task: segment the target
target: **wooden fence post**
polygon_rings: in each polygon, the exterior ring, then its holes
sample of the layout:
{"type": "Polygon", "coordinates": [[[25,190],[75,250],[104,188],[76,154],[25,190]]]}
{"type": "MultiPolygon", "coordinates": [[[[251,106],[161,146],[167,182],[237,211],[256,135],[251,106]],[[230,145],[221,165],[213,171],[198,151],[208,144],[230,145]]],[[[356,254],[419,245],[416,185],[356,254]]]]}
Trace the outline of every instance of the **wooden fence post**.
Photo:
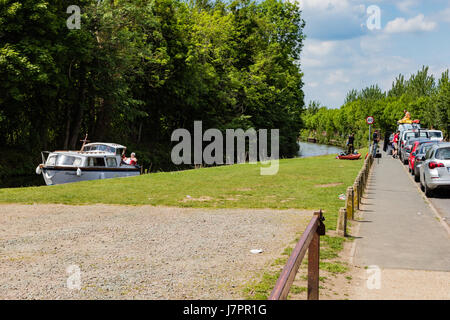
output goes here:
{"type": "MultiPolygon", "coordinates": [[[[319,266],[320,244],[320,239],[319,230],[316,230],[308,248],[308,279],[307,300],[319,300],[319,266]]],[[[314,214],[320,215],[320,212],[314,214]]]]}
{"type": "Polygon", "coordinates": [[[341,236],[345,236],[346,234],[347,216],[346,209],[344,208],[340,208],[339,211],[338,219],[337,224],[337,234],[341,236]]]}
{"type": "Polygon", "coordinates": [[[347,189],[346,196],[346,205],[347,219],[353,219],[353,212],[354,210],[353,205],[354,201],[353,196],[354,196],[352,187],[348,187],[347,189]]]}
{"type": "MultiPolygon", "coordinates": [[[[356,181],[353,186],[354,200],[354,211],[359,210],[359,183],[360,182],[356,181]]],[[[352,218],[353,220],[353,217],[352,218]]]]}

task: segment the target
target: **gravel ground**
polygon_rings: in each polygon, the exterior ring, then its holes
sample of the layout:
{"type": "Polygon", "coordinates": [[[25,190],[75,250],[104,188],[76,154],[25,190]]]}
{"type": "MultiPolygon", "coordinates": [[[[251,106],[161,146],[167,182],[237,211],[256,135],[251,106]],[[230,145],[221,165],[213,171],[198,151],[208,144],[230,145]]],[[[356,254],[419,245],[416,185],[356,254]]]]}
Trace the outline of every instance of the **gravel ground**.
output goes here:
{"type": "Polygon", "coordinates": [[[116,206],[104,205],[82,206],[48,205],[0,205],[0,299],[242,299],[242,287],[257,277],[295,238],[297,233],[301,233],[313,213],[294,210],[234,210],[189,209],[141,206],[116,206]],[[262,254],[251,254],[250,249],[264,249],[262,254]],[[74,285],[75,289],[68,289],[68,280],[74,285]],[[80,271],[79,283],[76,272],[78,267],[80,271]]]}

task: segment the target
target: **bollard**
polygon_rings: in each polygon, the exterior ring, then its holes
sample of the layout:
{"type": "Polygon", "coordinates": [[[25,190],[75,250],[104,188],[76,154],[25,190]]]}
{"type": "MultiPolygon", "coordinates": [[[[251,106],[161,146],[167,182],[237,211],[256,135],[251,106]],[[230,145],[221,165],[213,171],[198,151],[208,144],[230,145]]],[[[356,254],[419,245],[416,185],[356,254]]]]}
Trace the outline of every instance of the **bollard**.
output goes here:
{"type": "Polygon", "coordinates": [[[337,234],[340,236],[345,236],[346,234],[347,217],[346,210],[345,208],[340,208],[339,211],[338,219],[337,224],[337,234]]]}
{"type": "Polygon", "coordinates": [[[346,205],[347,219],[353,219],[353,212],[354,210],[353,205],[354,201],[353,196],[354,196],[352,187],[348,187],[347,189],[346,196],[346,205]]]}

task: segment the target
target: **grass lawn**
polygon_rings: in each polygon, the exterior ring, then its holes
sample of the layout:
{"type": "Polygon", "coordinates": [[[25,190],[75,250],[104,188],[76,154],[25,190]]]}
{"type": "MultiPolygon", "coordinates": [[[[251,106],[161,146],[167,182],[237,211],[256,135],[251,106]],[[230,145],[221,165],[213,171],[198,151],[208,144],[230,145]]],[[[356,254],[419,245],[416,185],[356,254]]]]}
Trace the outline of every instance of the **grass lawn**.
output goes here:
{"type": "Polygon", "coordinates": [[[363,164],[363,160],[349,161],[335,159],[335,155],[308,158],[284,159],[280,161],[278,174],[271,176],[260,176],[260,164],[244,164],[206,168],[174,172],[166,172],[143,175],[135,177],[90,181],[62,185],[5,189],[0,189],[0,203],[58,203],[75,205],[100,203],[107,204],[141,205],[218,208],[264,208],[285,209],[290,208],[324,210],[328,228],[334,228],[338,209],[344,205],[344,201],[338,199],[338,195],[345,192],[347,187],[351,185],[363,164]]]}

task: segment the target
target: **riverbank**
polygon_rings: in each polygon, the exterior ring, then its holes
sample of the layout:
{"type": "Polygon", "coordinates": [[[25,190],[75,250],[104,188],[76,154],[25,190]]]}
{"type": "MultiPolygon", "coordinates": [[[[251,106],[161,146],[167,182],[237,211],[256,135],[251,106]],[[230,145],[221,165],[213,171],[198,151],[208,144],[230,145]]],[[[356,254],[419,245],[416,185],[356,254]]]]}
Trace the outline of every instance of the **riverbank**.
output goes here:
{"type": "Polygon", "coordinates": [[[334,229],[338,210],[343,201],[338,199],[338,195],[345,192],[347,186],[352,184],[362,164],[362,160],[354,161],[344,161],[335,159],[335,154],[310,158],[281,159],[278,174],[271,176],[260,176],[260,166],[253,164],[242,164],[173,172],[166,172],[144,175],[136,177],[89,181],[63,185],[8,189],[0,189],[0,203],[55,203],[80,205],[85,204],[146,205],[159,206],[210,208],[249,208],[296,209],[315,210],[320,208],[324,209],[329,227],[334,229]]]}

